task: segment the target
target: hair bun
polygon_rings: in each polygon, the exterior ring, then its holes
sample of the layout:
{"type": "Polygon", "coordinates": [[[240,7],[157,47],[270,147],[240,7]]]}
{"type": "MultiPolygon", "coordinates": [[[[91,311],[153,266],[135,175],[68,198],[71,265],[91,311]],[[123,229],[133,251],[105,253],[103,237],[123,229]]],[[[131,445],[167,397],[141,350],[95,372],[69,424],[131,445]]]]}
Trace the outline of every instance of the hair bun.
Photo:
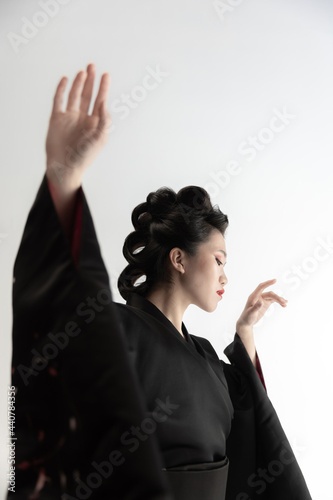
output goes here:
{"type": "Polygon", "coordinates": [[[169,215],[172,211],[176,203],[176,194],[173,190],[169,188],[163,187],[154,192],[151,192],[147,197],[147,202],[148,210],[153,220],[156,221],[162,220],[164,217],[169,215]]]}
{"type": "Polygon", "coordinates": [[[132,223],[136,231],[140,231],[146,234],[150,233],[149,232],[151,222],[160,222],[172,212],[176,203],[176,193],[169,188],[161,188],[156,191],[149,193],[145,202],[140,204],[132,211],[132,223]]]}
{"type": "Polygon", "coordinates": [[[123,254],[126,260],[131,264],[137,265],[137,261],[138,262],[142,261],[142,255],[143,254],[139,255],[142,250],[146,245],[148,241],[148,236],[143,233],[144,232],[138,231],[132,231],[126,238],[123,247],[123,254]]]}
{"type": "Polygon", "coordinates": [[[185,205],[192,209],[202,212],[207,212],[211,211],[212,207],[210,199],[208,194],[206,190],[200,187],[196,186],[190,186],[182,188],[177,195],[177,200],[181,205],[185,205]]]}
{"type": "Polygon", "coordinates": [[[152,220],[152,217],[150,213],[149,206],[147,202],[145,202],[140,204],[136,207],[134,209],[131,217],[132,223],[136,231],[139,231],[148,233],[149,231],[149,226],[152,220]]]}

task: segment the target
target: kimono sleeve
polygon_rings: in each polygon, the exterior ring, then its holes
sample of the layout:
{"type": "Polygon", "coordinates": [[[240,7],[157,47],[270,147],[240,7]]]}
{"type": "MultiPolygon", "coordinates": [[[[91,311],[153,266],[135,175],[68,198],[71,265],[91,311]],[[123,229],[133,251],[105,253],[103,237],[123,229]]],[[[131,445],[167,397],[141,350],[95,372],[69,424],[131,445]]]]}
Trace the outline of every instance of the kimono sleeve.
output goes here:
{"type": "Polygon", "coordinates": [[[233,342],[224,351],[231,364],[222,362],[229,389],[230,396],[234,407],[234,418],[230,434],[227,440],[227,452],[230,463],[226,498],[238,500],[280,500],[284,498],[291,500],[312,500],[304,478],[289,442],[258,373],[247,353],[246,349],[236,332],[233,342]]]}
{"type": "Polygon", "coordinates": [[[64,235],[49,192],[47,181],[44,177],[28,217],[14,267],[13,302],[13,324],[12,383],[16,388],[16,498],[67,499],[79,498],[100,499],[104,498],[171,500],[168,486],[162,472],[162,464],[154,434],[145,441],[132,440],[130,450],[127,444],[133,428],[141,425],[145,414],[144,400],[127,353],[123,334],[112,299],[107,272],[102,257],[87,202],[82,192],[82,223],[79,239],[79,253],[75,266],[70,245],[64,235]]]}

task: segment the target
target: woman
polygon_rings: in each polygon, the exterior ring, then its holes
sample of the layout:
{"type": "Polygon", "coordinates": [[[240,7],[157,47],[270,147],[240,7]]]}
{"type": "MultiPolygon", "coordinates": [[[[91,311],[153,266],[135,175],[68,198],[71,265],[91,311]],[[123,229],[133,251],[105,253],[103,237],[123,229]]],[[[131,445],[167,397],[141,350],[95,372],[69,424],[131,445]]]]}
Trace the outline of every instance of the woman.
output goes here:
{"type": "MultiPolygon", "coordinates": [[[[287,301],[273,292],[264,291],[277,280],[262,282],[250,296],[236,326],[235,340],[224,350],[232,364],[221,362],[208,340],[188,333],[182,321],[185,310],[191,303],[209,312],[214,311],[222,297],[227,280],[224,270],[227,252],[224,236],[229,220],[220,210],[212,207],[208,195],[203,189],[191,186],[176,193],[166,187],[150,194],[146,201],[134,209],[132,216],[134,230],[126,239],[123,251],[128,264],[119,278],[119,289],[127,304],[112,304],[110,300],[107,274],[101,257],[88,206],[81,187],[82,175],[106,142],[110,119],[106,106],[109,87],[109,74],[103,74],[92,114],[88,115],[96,68],[91,63],[85,72],[79,72],[70,90],[66,112],[61,111],[66,78],[61,80],[56,91],[46,144],[47,160],[46,176],[29,217],[16,263],[14,294],[19,304],[16,309],[23,319],[22,287],[17,286],[18,275],[25,274],[24,285],[29,287],[26,270],[33,241],[44,249],[41,267],[34,270],[34,276],[41,277],[28,301],[40,309],[52,302],[51,313],[43,320],[36,338],[42,337],[38,353],[43,355],[30,361],[27,353],[33,344],[17,347],[21,329],[14,320],[13,362],[14,370],[13,385],[19,386],[21,427],[28,434],[27,413],[31,422],[31,396],[25,386],[34,386],[34,395],[47,390],[51,407],[55,395],[63,402],[64,384],[68,389],[68,400],[65,414],[75,420],[69,431],[56,420],[58,441],[52,443],[52,461],[40,454],[33,465],[43,464],[51,472],[31,472],[35,486],[34,494],[42,498],[47,481],[57,483],[56,460],[61,463],[62,483],[57,486],[59,491],[73,492],[81,499],[111,491],[115,498],[166,498],[170,491],[175,499],[272,499],[307,500],[310,496],[303,477],[274,409],[267,396],[253,337],[253,327],[274,301],[285,307],[287,301]],[[110,395],[109,422],[111,437],[106,446],[95,447],[104,434],[89,433],[94,424],[99,425],[101,416],[86,416],[86,403],[91,401],[83,391],[86,383],[89,396],[95,389],[114,390],[110,395]],[[61,335],[45,338],[46,328],[60,329],[59,316],[68,320],[61,335]],[[50,357],[50,338],[57,340],[60,352],[50,357]],[[109,374],[108,361],[117,367],[105,384],[104,368],[109,374]],[[43,369],[37,370],[43,361],[48,361],[48,373],[42,385],[43,369]],[[117,448],[110,460],[100,461],[110,447],[117,448]],[[69,450],[71,439],[76,449],[66,461],[63,450],[69,450]],[[50,376],[60,376],[61,385],[50,386],[50,376]],[[80,287],[90,294],[84,301],[78,292],[80,287]],[[82,359],[89,364],[91,373],[86,376],[82,359]],[[134,410],[137,425],[130,425],[130,415],[134,410]],[[132,480],[131,492],[124,478],[126,473],[132,480]],[[95,347],[101,331],[106,333],[100,337],[98,353],[95,347]],[[112,334],[108,335],[105,328],[109,320],[112,334]],[[123,387],[118,385],[123,376],[126,383],[123,387]]],[[[32,460],[26,460],[26,469],[32,471],[32,460]]],[[[45,427],[45,417],[38,418],[45,427]]]]}

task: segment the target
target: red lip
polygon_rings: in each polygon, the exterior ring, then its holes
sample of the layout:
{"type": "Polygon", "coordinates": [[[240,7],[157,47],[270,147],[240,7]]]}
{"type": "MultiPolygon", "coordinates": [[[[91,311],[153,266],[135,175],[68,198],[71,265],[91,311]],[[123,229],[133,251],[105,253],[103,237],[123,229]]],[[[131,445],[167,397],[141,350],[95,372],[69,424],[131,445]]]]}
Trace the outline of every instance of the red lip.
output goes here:
{"type": "Polygon", "coordinates": [[[221,297],[225,291],[224,289],[217,291],[217,295],[218,293],[221,297]]]}

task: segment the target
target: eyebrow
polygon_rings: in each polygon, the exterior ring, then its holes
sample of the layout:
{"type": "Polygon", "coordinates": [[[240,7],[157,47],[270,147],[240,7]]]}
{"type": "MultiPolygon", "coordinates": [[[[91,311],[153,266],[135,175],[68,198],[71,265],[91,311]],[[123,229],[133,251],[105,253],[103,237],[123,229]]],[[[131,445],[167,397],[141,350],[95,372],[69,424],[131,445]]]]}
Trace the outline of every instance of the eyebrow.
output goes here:
{"type": "Polygon", "coordinates": [[[223,254],[224,254],[225,258],[227,258],[227,253],[223,250],[219,250],[217,251],[223,254]]]}

